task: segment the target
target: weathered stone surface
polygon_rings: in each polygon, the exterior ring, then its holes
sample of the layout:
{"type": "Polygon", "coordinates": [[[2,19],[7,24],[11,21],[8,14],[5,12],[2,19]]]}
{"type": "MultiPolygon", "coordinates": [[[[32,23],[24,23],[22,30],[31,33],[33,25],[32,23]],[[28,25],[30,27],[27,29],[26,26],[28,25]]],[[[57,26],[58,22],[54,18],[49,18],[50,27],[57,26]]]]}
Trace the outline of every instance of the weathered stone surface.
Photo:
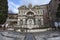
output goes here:
{"type": "Polygon", "coordinates": [[[0,40],[60,40],[60,35],[59,31],[49,31],[36,33],[22,33],[11,31],[2,31],[4,32],[0,32],[0,40]]]}
{"type": "Polygon", "coordinates": [[[60,40],[60,37],[56,37],[54,38],[49,38],[46,40],[60,40]]]}

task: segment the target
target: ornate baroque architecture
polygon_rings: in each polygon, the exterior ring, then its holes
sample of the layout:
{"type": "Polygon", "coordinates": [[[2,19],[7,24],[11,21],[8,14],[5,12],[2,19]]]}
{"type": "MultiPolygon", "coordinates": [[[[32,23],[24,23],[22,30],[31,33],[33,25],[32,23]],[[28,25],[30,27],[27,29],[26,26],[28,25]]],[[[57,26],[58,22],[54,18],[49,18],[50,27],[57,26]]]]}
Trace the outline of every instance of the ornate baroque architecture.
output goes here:
{"type": "Polygon", "coordinates": [[[38,29],[46,27],[50,27],[48,25],[48,19],[46,22],[46,20],[48,17],[48,11],[47,13],[48,9],[47,11],[47,5],[38,5],[32,6],[32,4],[30,4],[27,6],[24,5],[18,8],[19,12],[18,14],[10,14],[8,15],[8,19],[6,20],[6,24],[5,22],[7,28],[14,28],[16,30],[21,29],[25,29],[24,32],[27,28],[29,30],[38,29]]]}
{"type": "MultiPolygon", "coordinates": [[[[27,6],[24,5],[19,7],[19,9],[18,7],[19,13],[17,14],[9,14],[5,24],[4,25],[9,28],[10,27],[14,28],[15,30],[20,29],[25,29],[24,31],[28,30],[26,29],[31,30],[34,29],[38,29],[46,27],[54,27],[54,23],[57,21],[58,23],[60,20],[60,0],[52,0],[48,3],[50,4],[42,5],[38,5],[32,6],[32,4],[30,4],[27,6]]],[[[60,24],[59,23],[59,25],[60,25],[60,24]]]]}
{"type": "Polygon", "coordinates": [[[23,5],[24,6],[19,7],[18,10],[19,10],[18,17],[18,25],[23,28],[30,28],[28,29],[36,28],[45,27],[44,22],[44,14],[48,13],[47,12],[47,6],[45,5],[37,6],[39,5],[33,6],[30,4],[29,3],[28,7],[23,5]]]}
{"type": "Polygon", "coordinates": [[[33,6],[30,4],[27,6],[24,5],[19,7],[19,9],[18,7],[19,12],[15,17],[15,14],[13,18],[13,16],[11,17],[8,16],[8,18],[6,24],[7,25],[8,24],[7,28],[8,27],[13,27],[11,24],[13,23],[14,27],[18,28],[21,29],[31,29],[29,30],[34,29],[39,29],[43,27],[43,28],[46,27],[54,27],[55,25],[54,26],[55,22],[60,22],[60,0],[52,0],[48,3],[50,4],[42,5],[37,5],[33,6]],[[11,26],[9,26],[9,25],[10,25],[11,26]]]}

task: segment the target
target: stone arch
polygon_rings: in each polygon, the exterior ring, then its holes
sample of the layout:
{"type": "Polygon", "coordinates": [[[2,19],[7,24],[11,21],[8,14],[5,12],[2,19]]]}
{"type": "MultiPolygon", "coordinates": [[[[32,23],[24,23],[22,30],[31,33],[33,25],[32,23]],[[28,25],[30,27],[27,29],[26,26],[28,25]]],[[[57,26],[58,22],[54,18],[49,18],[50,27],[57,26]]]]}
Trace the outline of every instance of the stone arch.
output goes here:
{"type": "Polygon", "coordinates": [[[34,13],[30,11],[26,14],[29,15],[34,15],[34,13]]]}
{"type": "Polygon", "coordinates": [[[31,9],[29,10],[24,14],[28,14],[26,13],[31,12],[35,14],[33,15],[37,14],[32,10],[31,9]]]}
{"type": "Polygon", "coordinates": [[[34,25],[34,20],[32,19],[28,19],[27,21],[27,25],[34,25]]]}

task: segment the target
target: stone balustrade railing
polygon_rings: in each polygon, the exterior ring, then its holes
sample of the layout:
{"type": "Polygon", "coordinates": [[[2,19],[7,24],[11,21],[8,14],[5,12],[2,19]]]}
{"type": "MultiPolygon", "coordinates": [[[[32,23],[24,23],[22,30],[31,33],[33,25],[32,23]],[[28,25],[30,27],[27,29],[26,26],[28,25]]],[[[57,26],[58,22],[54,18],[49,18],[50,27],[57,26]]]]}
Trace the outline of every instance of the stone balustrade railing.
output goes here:
{"type": "Polygon", "coordinates": [[[37,25],[16,25],[13,27],[17,27],[26,28],[39,28],[41,26],[37,25]]]}
{"type": "Polygon", "coordinates": [[[17,21],[17,19],[7,19],[7,21],[17,21]]]}

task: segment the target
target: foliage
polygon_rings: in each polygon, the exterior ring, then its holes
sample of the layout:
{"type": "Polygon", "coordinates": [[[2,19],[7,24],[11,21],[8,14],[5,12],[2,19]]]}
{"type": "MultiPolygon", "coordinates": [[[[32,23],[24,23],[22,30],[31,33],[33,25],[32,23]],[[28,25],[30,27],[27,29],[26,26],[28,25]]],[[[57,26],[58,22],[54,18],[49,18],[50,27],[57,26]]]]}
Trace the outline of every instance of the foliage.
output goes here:
{"type": "Polygon", "coordinates": [[[0,0],[0,24],[6,23],[5,22],[7,17],[8,11],[8,9],[7,0],[0,0]]]}
{"type": "Polygon", "coordinates": [[[59,10],[56,14],[57,17],[60,18],[60,12],[59,10]]]}
{"type": "Polygon", "coordinates": [[[60,18],[60,3],[57,9],[56,16],[58,18],[60,18]]]}

